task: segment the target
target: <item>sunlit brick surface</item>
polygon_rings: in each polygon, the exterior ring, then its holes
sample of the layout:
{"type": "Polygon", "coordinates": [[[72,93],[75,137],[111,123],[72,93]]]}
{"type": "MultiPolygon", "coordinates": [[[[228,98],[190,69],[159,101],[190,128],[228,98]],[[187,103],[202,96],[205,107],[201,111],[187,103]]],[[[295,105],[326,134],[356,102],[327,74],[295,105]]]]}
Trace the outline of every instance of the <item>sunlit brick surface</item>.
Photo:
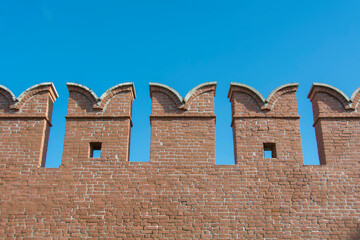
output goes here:
{"type": "Polygon", "coordinates": [[[151,127],[151,147],[150,162],[129,162],[129,156],[132,102],[136,99],[133,84],[121,84],[111,89],[99,98],[85,86],[69,84],[69,99],[62,165],[57,169],[43,169],[51,119],[52,106],[57,96],[52,85],[41,85],[32,89],[17,103],[5,88],[0,88],[0,160],[1,218],[0,238],[9,239],[70,239],[106,238],[111,239],[349,239],[360,239],[360,178],[359,171],[360,119],[357,93],[350,100],[329,86],[313,84],[309,97],[313,104],[315,127],[322,166],[303,166],[301,142],[296,99],[297,84],[289,84],[276,89],[267,100],[246,85],[232,84],[228,96],[232,105],[232,124],[234,136],[235,165],[215,165],[215,128],[216,118],[214,111],[215,83],[207,83],[193,89],[187,98],[182,99],[170,88],[155,84],[149,85],[152,100],[151,127]],[[90,142],[101,142],[101,158],[90,158],[90,142]],[[264,158],[264,143],[276,147],[276,158],[264,158]]]}

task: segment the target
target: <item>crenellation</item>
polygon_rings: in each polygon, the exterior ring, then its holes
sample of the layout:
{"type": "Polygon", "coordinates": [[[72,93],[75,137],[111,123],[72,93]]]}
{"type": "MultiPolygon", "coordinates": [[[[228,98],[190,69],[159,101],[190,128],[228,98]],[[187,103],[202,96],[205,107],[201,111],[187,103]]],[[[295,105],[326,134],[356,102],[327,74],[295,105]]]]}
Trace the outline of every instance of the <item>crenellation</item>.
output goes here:
{"type": "Polygon", "coordinates": [[[358,139],[360,135],[359,128],[360,116],[356,109],[357,105],[359,89],[355,90],[350,98],[340,90],[326,84],[314,83],[309,93],[308,97],[312,103],[314,114],[314,125],[316,134],[320,163],[324,165],[338,166],[340,168],[355,168],[359,163],[357,160],[356,152],[353,151],[358,148],[360,143],[355,139],[358,139]]]}
{"type": "Polygon", "coordinates": [[[152,99],[152,113],[150,117],[151,125],[151,140],[150,161],[154,163],[181,165],[185,164],[204,164],[215,163],[215,126],[214,99],[216,87],[216,83],[213,82],[200,85],[194,88],[183,98],[173,89],[162,84],[150,83],[150,95],[152,99]],[[194,154],[198,155],[195,158],[194,154]]]}
{"type": "Polygon", "coordinates": [[[109,89],[99,98],[96,95],[92,90],[82,85],[73,83],[68,83],[69,95],[69,100],[65,138],[64,147],[63,162],[71,162],[81,167],[88,167],[88,161],[91,161],[90,150],[90,145],[93,141],[101,143],[101,160],[115,162],[127,162],[129,155],[130,133],[132,125],[131,116],[132,103],[136,96],[134,89],[133,83],[127,83],[119,84],[109,89]],[[75,162],[73,157],[75,151],[82,161],[75,162]],[[76,142],[77,144],[70,144],[76,142]]]}
{"type": "Polygon", "coordinates": [[[0,120],[2,124],[0,131],[3,135],[1,139],[4,149],[0,151],[1,152],[6,150],[6,146],[11,145],[11,147],[15,152],[10,155],[17,159],[15,164],[9,163],[10,158],[5,159],[7,165],[11,165],[17,168],[21,168],[25,164],[29,167],[35,167],[44,166],[46,157],[47,144],[50,132],[52,111],[53,104],[58,96],[56,89],[52,83],[42,83],[33,86],[24,91],[19,97],[15,97],[11,91],[2,85],[0,87],[0,93],[3,97],[0,100],[0,106],[2,106],[2,110],[0,113],[0,120]],[[26,153],[28,155],[23,155],[22,153],[26,153]]]}
{"type": "Polygon", "coordinates": [[[229,92],[228,97],[232,105],[232,124],[234,137],[235,155],[235,160],[236,164],[263,164],[265,151],[265,146],[269,144],[273,145],[277,156],[266,161],[271,162],[280,159],[290,165],[297,165],[302,164],[302,155],[298,112],[297,111],[296,92],[298,84],[286,84],[275,89],[266,99],[257,91],[251,87],[244,84],[232,83],[229,92]]]}
{"type": "Polygon", "coordinates": [[[195,86],[183,99],[177,91],[163,84],[150,83],[150,96],[152,101],[150,162],[129,162],[130,134],[132,123],[132,103],[136,97],[134,83],[123,83],[110,88],[99,97],[90,89],[80,84],[68,83],[69,96],[62,165],[55,169],[44,168],[54,100],[58,97],[54,86],[50,83],[35,85],[16,98],[7,87],[0,86],[0,187],[1,201],[0,238],[52,238],[77,239],[84,238],[134,239],[139,238],[186,239],[214,238],[230,239],[360,239],[360,201],[359,148],[360,126],[358,108],[360,98],[359,89],[355,90],[350,98],[334,87],[324,84],[315,83],[308,94],[313,105],[314,123],[321,165],[311,166],[303,164],[296,94],[298,83],[286,84],[274,89],[266,99],[255,88],[239,83],[231,83],[228,96],[232,110],[232,125],[236,165],[215,165],[215,130],[216,116],[214,111],[215,81],[195,86]],[[271,151],[270,155],[265,158],[265,151],[271,151]]]}

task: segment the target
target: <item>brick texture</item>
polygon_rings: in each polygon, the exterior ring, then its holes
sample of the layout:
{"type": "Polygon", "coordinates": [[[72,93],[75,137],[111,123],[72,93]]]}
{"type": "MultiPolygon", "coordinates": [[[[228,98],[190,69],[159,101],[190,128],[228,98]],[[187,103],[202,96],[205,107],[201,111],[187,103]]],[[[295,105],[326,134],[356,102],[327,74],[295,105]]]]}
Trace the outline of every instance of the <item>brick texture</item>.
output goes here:
{"type": "Polygon", "coordinates": [[[0,169],[0,187],[1,201],[0,238],[9,239],[89,239],[259,239],[360,239],[360,229],[359,144],[360,140],[359,89],[349,98],[339,90],[328,85],[314,83],[308,95],[313,105],[315,130],[318,144],[320,165],[316,166],[303,165],[299,123],[296,96],[297,84],[286,84],[274,90],[266,99],[254,89],[244,84],[232,83],[228,95],[232,108],[232,125],[234,137],[235,165],[215,165],[215,125],[214,102],[216,83],[205,83],[194,88],[183,98],[173,89],[162,84],[150,83],[150,94],[152,101],[150,162],[129,162],[129,157],[132,103],[136,97],[134,85],[130,83],[115,85],[98,98],[88,87],[68,82],[69,98],[62,164],[58,169],[44,169],[53,104],[57,96],[54,86],[48,82],[31,87],[17,98],[5,86],[0,86],[0,169]],[[92,146],[99,147],[101,142],[101,157],[91,157],[92,146]],[[275,154],[270,158],[264,158],[264,149],[271,148],[275,154]]]}

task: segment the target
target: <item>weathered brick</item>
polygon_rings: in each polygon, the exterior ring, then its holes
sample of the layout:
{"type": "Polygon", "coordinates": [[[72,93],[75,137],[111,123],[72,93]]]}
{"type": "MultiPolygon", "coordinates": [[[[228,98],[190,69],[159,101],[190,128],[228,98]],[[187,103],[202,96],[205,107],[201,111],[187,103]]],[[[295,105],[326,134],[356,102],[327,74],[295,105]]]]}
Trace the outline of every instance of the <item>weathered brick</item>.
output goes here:
{"type": "Polygon", "coordinates": [[[359,105],[360,95],[357,89],[350,99],[339,90],[325,84],[314,84],[308,96],[313,104],[315,128],[318,143],[321,166],[303,166],[298,112],[296,98],[297,84],[286,84],[274,90],[266,99],[254,89],[246,85],[233,83],[230,87],[228,96],[231,102],[236,165],[215,165],[215,123],[214,102],[216,83],[205,83],[196,87],[184,98],[168,86],[150,83],[150,93],[152,101],[151,126],[151,147],[150,162],[129,162],[132,101],[136,98],[133,83],[120,84],[108,90],[99,98],[86,86],[68,83],[69,98],[62,166],[56,169],[38,168],[44,165],[53,105],[58,94],[52,84],[44,83],[30,88],[17,98],[6,87],[0,86],[0,172],[1,199],[0,238],[49,239],[100,239],[284,239],[360,239],[359,213],[360,209],[359,141],[360,125],[359,105]],[[101,142],[101,158],[90,157],[91,146],[94,150],[100,147],[101,142]],[[264,158],[265,149],[271,149],[276,154],[271,158],[264,158]]]}

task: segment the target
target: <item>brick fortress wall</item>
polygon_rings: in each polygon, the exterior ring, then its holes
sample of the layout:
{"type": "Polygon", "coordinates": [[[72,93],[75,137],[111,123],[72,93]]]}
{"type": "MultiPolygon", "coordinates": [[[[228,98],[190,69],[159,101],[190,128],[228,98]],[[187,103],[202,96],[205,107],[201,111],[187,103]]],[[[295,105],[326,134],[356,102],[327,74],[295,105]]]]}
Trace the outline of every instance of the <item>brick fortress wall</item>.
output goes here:
{"type": "Polygon", "coordinates": [[[162,84],[150,83],[150,94],[152,101],[150,162],[129,162],[129,157],[132,103],[136,97],[133,83],[125,83],[114,86],[98,98],[88,87],[68,82],[69,98],[62,164],[58,169],[44,168],[51,121],[53,103],[58,96],[51,82],[35,85],[16,98],[9,89],[0,85],[0,197],[0,238],[24,238],[28,239],[51,238],[67,239],[71,238],[158,239],[354,239],[360,238],[360,177],[359,173],[360,117],[359,112],[360,88],[349,98],[337,88],[324,84],[314,83],[308,96],[313,104],[314,122],[320,161],[318,166],[303,165],[302,153],[296,95],[297,84],[286,84],[276,89],[265,99],[258,91],[244,84],[231,83],[228,96],[231,103],[235,158],[235,165],[215,165],[215,125],[214,102],[216,82],[198,85],[183,98],[173,89],[162,84]],[[92,152],[101,148],[101,158],[92,156],[92,152]],[[271,158],[264,158],[264,149],[273,153],[271,158]]]}

